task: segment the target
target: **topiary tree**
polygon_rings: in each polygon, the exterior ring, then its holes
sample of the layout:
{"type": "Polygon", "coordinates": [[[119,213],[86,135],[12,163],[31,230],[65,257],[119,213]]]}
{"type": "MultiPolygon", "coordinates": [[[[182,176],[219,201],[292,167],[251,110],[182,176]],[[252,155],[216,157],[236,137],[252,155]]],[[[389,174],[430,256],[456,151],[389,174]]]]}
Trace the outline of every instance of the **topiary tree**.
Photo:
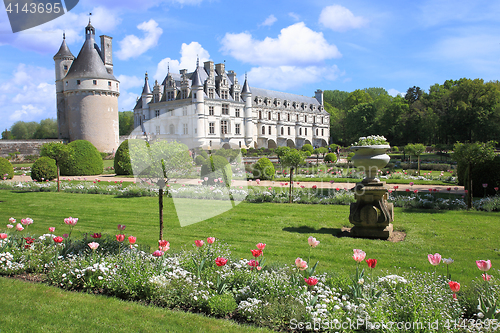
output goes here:
{"type": "Polygon", "coordinates": [[[32,180],[36,181],[51,180],[55,179],[57,176],[57,168],[55,160],[46,156],[42,156],[34,162],[31,168],[31,176],[32,180]]]}
{"type": "Polygon", "coordinates": [[[293,183],[293,173],[294,169],[298,168],[299,165],[304,163],[304,157],[303,153],[294,149],[288,152],[283,156],[282,161],[283,165],[290,167],[290,177],[289,198],[289,203],[293,202],[292,201],[293,183]]]}
{"type": "Polygon", "coordinates": [[[284,155],[291,150],[291,148],[287,146],[282,146],[275,149],[274,152],[277,156],[278,158],[278,162],[280,163],[281,169],[282,174],[283,172],[283,167],[282,162],[281,160],[284,155]]]}
{"type": "Polygon", "coordinates": [[[272,163],[268,158],[264,157],[258,160],[253,167],[252,173],[253,173],[254,178],[260,179],[263,180],[272,180],[274,179],[275,171],[274,165],[272,163]]]}
{"type": "Polygon", "coordinates": [[[72,149],[72,153],[70,157],[61,163],[60,169],[61,175],[70,176],[95,175],[101,174],[103,171],[103,161],[101,155],[92,143],[85,140],[77,140],[68,144],[68,148],[72,149]]]}
{"type": "Polygon", "coordinates": [[[495,146],[496,142],[491,141],[486,143],[477,142],[475,143],[463,143],[457,142],[454,146],[453,159],[467,168],[466,187],[468,190],[468,209],[472,208],[473,190],[472,177],[473,169],[482,164],[495,158],[495,146]]]}
{"type": "MultiPolygon", "coordinates": [[[[60,192],[60,168],[61,164],[68,160],[71,155],[73,149],[68,146],[60,142],[53,142],[42,145],[40,151],[40,155],[50,158],[54,160],[56,165],[57,187],[57,191],[60,192]]],[[[40,179],[39,177],[34,179],[40,179]]]]}
{"type": "Polygon", "coordinates": [[[12,164],[6,159],[2,157],[0,157],[0,179],[12,179],[14,175],[14,170],[12,164]]]}
{"type": "Polygon", "coordinates": [[[324,162],[327,163],[336,163],[337,159],[337,155],[334,153],[328,153],[324,158],[324,162]]]}
{"type": "Polygon", "coordinates": [[[144,141],[137,139],[127,139],[121,143],[117,150],[115,154],[114,163],[114,167],[116,175],[133,175],[133,170],[130,157],[130,149],[140,149],[143,145],[144,141]]]}
{"type": "Polygon", "coordinates": [[[422,144],[407,144],[404,149],[405,149],[405,152],[407,152],[411,155],[417,156],[418,160],[418,175],[420,175],[420,156],[425,150],[425,146],[422,144]]]}
{"type": "Polygon", "coordinates": [[[196,156],[194,161],[196,165],[201,166],[206,160],[203,156],[199,155],[196,156]]]}
{"type": "Polygon", "coordinates": [[[208,155],[206,151],[202,150],[200,153],[201,157],[202,155],[204,159],[207,159],[208,157],[208,155]]]}
{"type": "Polygon", "coordinates": [[[247,149],[243,148],[240,149],[242,155],[246,155],[247,153],[247,149]]]}
{"type": "Polygon", "coordinates": [[[316,159],[317,157],[316,164],[317,166],[319,163],[319,155],[322,154],[323,156],[322,155],[323,159],[328,152],[328,149],[325,147],[319,147],[315,149],[314,149],[313,153],[316,154],[316,159]]]}
{"type": "Polygon", "coordinates": [[[309,157],[312,153],[313,153],[314,149],[312,145],[310,144],[304,144],[301,149],[303,151],[309,151],[310,153],[309,157]]]}
{"type": "Polygon", "coordinates": [[[352,158],[355,154],[354,152],[350,152],[347,156],[347,159],[349,163],[351,162],[352,158]]]}
{"type": "Polygon", "coordinates": [[[216,155],[211,155],[203,164],[201,168],[201,178],[208,177],[208,184],[213,185],[217,183],[213,179],[222,179],[224,185],[229,187],[231,185],[232,175],[232,170],[230,165],[226,158],[216,155]]]}

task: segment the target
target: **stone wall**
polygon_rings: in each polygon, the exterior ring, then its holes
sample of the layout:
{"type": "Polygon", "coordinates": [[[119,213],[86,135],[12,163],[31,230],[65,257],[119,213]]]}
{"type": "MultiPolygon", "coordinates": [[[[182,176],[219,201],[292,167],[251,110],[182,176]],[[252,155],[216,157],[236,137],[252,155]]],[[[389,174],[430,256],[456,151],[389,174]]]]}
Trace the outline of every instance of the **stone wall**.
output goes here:
{"type": "Polygon", "coordinates": [[[40,155],[40,148],[43,144],[51,142],[63,142],[58,139],[44,139],[42,140],[0,140],[0,156],[6,158],[9,156],[9,153],[14,153],[19,152],[21,156],[19,157],[30,155],[40,155]]]}

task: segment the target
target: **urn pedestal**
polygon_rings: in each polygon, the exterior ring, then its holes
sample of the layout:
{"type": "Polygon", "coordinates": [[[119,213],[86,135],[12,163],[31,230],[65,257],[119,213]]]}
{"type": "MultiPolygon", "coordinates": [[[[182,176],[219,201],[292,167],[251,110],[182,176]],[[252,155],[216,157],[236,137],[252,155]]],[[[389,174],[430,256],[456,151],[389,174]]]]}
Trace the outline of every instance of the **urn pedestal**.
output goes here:
{"type": "Polygon", "coordinates": [[[355,191],[356,202],[350,205],[350,210],[349,221],[354,225],[351,230],[351,234],[355,237],[383,239],[388,239],[391,235],[393,231],[393,227],[392,223],[394,219],[393,204],[387,202],[388,190],[385,183],[376,178],[378,170],[384,167],[389,162],[390,158],[385,152],[391,147],[388,145],[373,146],[351,147],[356,153],[352,160],[353,164],[360,170],[365,172],[366,176],[362,182],[356,184],[355,191]]]}

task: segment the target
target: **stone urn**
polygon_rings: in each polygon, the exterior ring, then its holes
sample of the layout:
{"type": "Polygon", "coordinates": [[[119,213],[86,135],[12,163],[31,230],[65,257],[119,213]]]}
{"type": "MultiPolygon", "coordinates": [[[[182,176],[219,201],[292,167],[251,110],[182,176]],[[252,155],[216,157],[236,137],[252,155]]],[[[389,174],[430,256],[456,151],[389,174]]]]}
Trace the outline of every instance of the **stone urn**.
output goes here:
{"type": "Polygon", "coordinates": [[[370,146],[354,146],[350,148],[356,153],[351,160],[358,170],[364,171],[366,176],[361,182],[356,184],[355,191],[356,202],[351,204],[350,209],[349,221],[354,225],[351,230],[351,234],[356,237],[384,239],[388,239],[392,233],[393,227],[391,222],[394,220],[393,211],[393,204],[387,202],[388,188],[377,177],[378,171],[387,165],[391,158],[386,153],[390,146],[388,145],[372,145],[370,146]]]}
{"type": "Polygon", "coordinates": [[[350,161],[355,165],[359,171],[364,171],[366,176],[363,182],[367,183],[379,180],[376,177],[379,170],[386,166],[390,162],[390,157],[385,153],[390,149],[390,145],[372,145],[368,146],[354,146],[350,148],[355,154],[350,161]]]}

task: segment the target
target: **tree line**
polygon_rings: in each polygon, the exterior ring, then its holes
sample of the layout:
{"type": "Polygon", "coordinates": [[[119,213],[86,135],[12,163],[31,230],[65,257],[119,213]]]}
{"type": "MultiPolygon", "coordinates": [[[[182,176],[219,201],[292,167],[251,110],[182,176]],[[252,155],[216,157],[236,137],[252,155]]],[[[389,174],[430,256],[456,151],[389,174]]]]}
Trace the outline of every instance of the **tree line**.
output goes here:
{"type": "Polygon", "coordinates": [[[429,145],[452,147],[455,142],[500,141],[500,81],[485,82],[481,79],[469,79],[463,78],[458,80],[448,80],[443,83],[431,86],[427,92],[416,86],[409,88],[404,96],[391,97],[384,88],[366,88],[349,92],[337,90],[328,90],[324,91],[325,110],[330,114],[331,142],[347,146],[354,142],[361,136],[376,135],[382,135],[386,137],[392,146],[403,146],[409,143],[417,142],[429,145]]]}

